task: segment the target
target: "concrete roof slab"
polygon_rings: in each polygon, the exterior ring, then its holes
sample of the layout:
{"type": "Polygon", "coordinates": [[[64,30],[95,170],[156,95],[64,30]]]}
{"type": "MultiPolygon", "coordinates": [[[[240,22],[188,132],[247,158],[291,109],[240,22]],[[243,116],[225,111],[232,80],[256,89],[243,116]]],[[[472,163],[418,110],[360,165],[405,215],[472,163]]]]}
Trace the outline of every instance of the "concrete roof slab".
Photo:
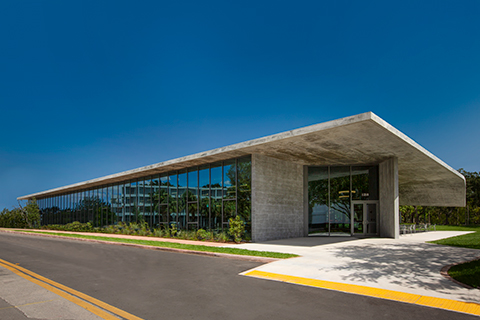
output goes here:
{"type": "Polygon", "coordinates": [[[283,160],[305,165],[363,165],[380,163],[392,157],[398,158],[400,204],[432,206],[465,206],[465,179],[462,175],[395,128],[371,112],[361,114],[297,129],[199,153],[123,172],[17,198],[22,200],[70,192],[135,178],[214,162],[256,153],[283,160]]]}

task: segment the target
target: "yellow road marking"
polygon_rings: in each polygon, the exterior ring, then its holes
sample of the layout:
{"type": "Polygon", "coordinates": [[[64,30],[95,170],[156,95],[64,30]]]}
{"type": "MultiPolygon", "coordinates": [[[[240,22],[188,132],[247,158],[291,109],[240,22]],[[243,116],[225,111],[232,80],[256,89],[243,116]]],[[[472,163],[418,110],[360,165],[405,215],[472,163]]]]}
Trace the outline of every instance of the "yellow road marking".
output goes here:
{"type": "Polygon", "coordinates": [[[384,289],[374,288],[365,286],[341,283],[329,281],[313,279],[301,277],[285,275],[267,272],[257,270],[253,270],[244,274],[246,276],[279,281],[296,284],[315,287],[332,290],[374,297],[432,307],[476,315],[480,315],[480,304],[433,297],[426,296],[384,289]]]}
{"type": "Polygon", "coordinates": [[[4,260],[0,259],[0,264],[10,270],[26,279],[39,285],[57,294],[96,314],[105,319],[119,319],[110,314],[96,307],[96,306],[120,316],[125,319],[130,320],[143,320],[143,319],[117,308],[83,293],[46,278],[33,272],[4,260]],[[95,306],[85,302],[85,300],[95,305],[95,306]],[[80,300],[76,297],[82,298],[80,300]],[[101,315],[95,312],[101,313],[101,315]],[[64,293],[66,292],[71,294],[64,293]]]}

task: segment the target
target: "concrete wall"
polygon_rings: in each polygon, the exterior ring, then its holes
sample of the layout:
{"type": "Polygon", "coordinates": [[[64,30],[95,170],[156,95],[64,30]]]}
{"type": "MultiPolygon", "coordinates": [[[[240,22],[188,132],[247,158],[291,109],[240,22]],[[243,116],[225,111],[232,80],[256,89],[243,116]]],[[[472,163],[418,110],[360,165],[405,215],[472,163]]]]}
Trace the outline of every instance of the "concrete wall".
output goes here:
{"type": "Polygon", "coordinates": [[[398,175],[398,158],[390,158],[390,159],[379,164],[379,186],[380,190],[379,209],[380,212],[379,217],[379,233],[380,237],[392,238],[399,239],[399,198],[398,175]]]}
{"type": "Polygon", "coordinates": [[[257,154],[252,154],[252,241],[256,242],[270,240],[304,236],[305,225],[304,216],[304,167],[301,165],[257,154]]]}

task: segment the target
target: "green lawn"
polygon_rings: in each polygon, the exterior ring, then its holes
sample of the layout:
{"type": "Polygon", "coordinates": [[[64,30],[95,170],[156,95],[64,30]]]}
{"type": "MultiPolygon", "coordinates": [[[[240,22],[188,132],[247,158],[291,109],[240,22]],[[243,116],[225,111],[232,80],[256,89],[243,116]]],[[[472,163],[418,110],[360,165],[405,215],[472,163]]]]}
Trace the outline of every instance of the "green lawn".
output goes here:
{"type": "MultiPolygon", "coordinates": [[[[480,249],[480,226],[471,226],[467,227],[459,226],[437,226],[435,230],[444,231],[477,231],[469,234],[433,241],[430,243],[475,249],[480,249]]],[[[448,272],[451,277],[458,281],[469,285],[478,288],[480,287],[480,260],[474,261],[458,265],[450,268],[448,272]]],[[[479,255],[480,257],[480,250],[479,255]]]]}
{"type": "Polygon", "coordinates": [[[450,268],[448,272],[451,277],[461,282],[469,285],[476,288],[480,288],[480,260],[476,260],[474,261],[454,266],[450,268]]]}
{"type": "MultiPolygon", "coordinates": [[[[480,249],[480,232],[478,231],[476,232],[467,234],[459,236],[443,239],[435,241],[431,241],[431,243],[460,247],[476,249],[480,249]]],[[[479,254],[480,256],[480,251],[479,254]]]]}
{"type": "Polygon", "coordinates": [[[466,226],[452,226],[440,225],[436,225],[436,230],[439,231],[476,231],[480,232],[480,226],[472,226],[474,225],[466,226]]]}
{"type": "Polygon", "coordinates": [[[128,243],[153,246],[160,247],[181,249],[206,252],[222,253],[238,255],[253,256],[274,258],[283,259],[294,257],[298,257],[298,255],[265,251],[256,251],[244,249],[225,247],[213,247],[201,245],[196,245],[168,242],[145,240],[141,240],[118,238],[103,236],[96,236],[76,234],[64,233],[45,232],[25,230],[14,230],[17,231],[53,235],[67,237],[99,240],[123,243],[128,243]]]}

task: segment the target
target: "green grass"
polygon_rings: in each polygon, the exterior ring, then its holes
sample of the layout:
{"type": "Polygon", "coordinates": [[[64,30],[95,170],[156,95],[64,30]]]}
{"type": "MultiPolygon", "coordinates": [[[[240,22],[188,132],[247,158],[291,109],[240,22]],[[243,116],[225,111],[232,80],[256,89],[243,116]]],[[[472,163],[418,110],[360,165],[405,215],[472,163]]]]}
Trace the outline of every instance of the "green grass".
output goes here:
{"type": "MultiPolygon", "coordinates": [[[[437,226],[436,230],[443,231],[476,231],[476,232],[463,235],[429,242],[437,244],[475,249],[480,249],[480,226],[437,226]]],[[[449,269],[448,274],[454,279],[465,284],[478,288],[480,287],[480,260],[473,261],[454,266],[449,269]]]]}
{"type": "Polygon", "coordinates": [[[441,225],[436,225],[436,230],[439,231],[479,231],[480,233],[480,226],[471,225],[469,226],[459,226],[441,225]]]}
{"type": "Polygon", "coordinates": [[[435,241],[431,241],[430,243],[432,243],[451,246],[469,248],[476,249],[480,249],[480,232],[477,231],[477,232],[448,238],[435,241]]]}
{"type": "Polygon", "coordinates": [[[99,240],[123,243],[127,243],[145,245],[168,248],[182,249],[205,252],[224,253],[229,254],[251,256],[265,257],[283,259],[294,257],[298,257],[298,255],[265,251],[256,251],[244,249],[225,247],[213,247],[201,245],[184,244],[180,243],[145,240],[128,239],[103,236],[96,236],[76,234],[64,233],[45,232],[25,230],[14,230],[17,231],[53,235],[66,237],[99,240]]]}
{"type": "Polygon", "coordinates": [[[456,280],[469,285],[476,288],[480,288],[480,260],[476,260],[474,261],[454,266],[450,268],[448,272],[450,276],[456,280]]]}

